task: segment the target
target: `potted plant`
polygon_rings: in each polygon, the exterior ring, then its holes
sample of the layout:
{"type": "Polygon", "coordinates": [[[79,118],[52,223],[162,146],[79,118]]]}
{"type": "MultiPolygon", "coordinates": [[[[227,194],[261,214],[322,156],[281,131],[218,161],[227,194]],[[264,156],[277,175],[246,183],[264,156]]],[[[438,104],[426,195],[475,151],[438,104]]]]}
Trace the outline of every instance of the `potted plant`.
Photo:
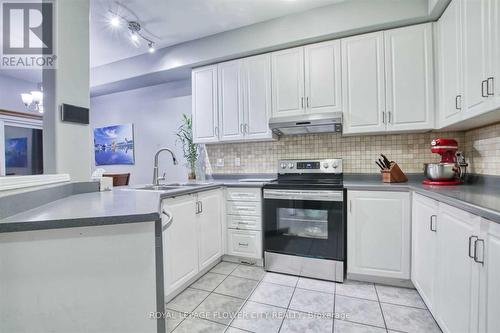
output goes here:
{"type": "Polygon", "coordinates": [[[183,148],[184,156],[190,169],[188,176],[188,180],[192,180],[196,179],[196,164],[199,154],[198,145],[193,142],[192,121],[191,116],[184,114],[182,116],[182,125],[178,129],[176,134],[177,138],[177,141],[181,143],[183,148]]]}

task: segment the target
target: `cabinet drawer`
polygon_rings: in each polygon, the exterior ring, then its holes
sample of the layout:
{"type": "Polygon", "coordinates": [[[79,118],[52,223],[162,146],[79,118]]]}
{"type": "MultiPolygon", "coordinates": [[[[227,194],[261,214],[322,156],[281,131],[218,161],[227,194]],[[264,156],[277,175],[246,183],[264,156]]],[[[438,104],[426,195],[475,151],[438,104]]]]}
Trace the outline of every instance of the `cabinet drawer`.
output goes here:
{"type": "Polygon", "coordinates": [[[236,229],[257,230],[262,230],[262,221],[260,216],[253,216],[231,215],[227,215],[227,227],[230,228],[236,229]]]}
{"type": "Polygon", "coordinates": [[[227,188],[227,200],[238,201],[236,200],[251,201],[261,201],[261,189],[259,188],[227,188]]]}
{"type": "Polygon", "coordinates": [[[236,256],[253,258],[260,259],[262,258],[262,235],[260,231],[242,230],[228,229],[228,235],[227,239],[228,243],[228,254],[236,256]]]}
{"type": "Polygon", "coordinates": [[[261,202],[233,201],[227,201],[227,214],[231,215],[246,216],[261,216],[261,202]]]}

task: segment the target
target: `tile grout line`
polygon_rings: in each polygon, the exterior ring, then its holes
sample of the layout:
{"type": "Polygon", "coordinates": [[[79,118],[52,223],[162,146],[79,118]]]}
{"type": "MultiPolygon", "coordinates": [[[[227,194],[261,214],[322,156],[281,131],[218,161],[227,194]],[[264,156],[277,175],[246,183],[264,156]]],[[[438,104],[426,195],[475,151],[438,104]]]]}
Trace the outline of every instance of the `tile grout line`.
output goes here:
{"type": "Polygon", "coordinates": [[[379,298],[378,291],[375,283],[374,285],[373,283],[375,291],[377,296],[378,302],[379,307],[381,312],[384,323],[385,328],[386,332],[388,332],[388,328],[387,325],[385,318],[384,311],[383,313],[382,305],[380,301],[380,296],[379,298]]]}
{"type": "MultiPolygon", "coordinates": [[[[207,292],[209,293],[192,311],[186,312],[181,311],[180,313],[184,314],[189,313],[189,315],[184,317],[184,319],[170,332],[174,333],[187,318],[191,316],[196,309],[197,308],[214,292],[208,292],[209,291],[193,288],[191,289],[193,289],[207,292]]],[[[235,268],[220,282],[214,290],[227,279],[232,272],[240,265],[238,263],[235,268]]],[[[210,270],[200,277],[200,278],[193,282],[194,283],[200,279],[204,276],[223,261],[221,261],[210,270]]],[[[186,290],[190,288],[192,284],[189,286],[180,293],[179,292],[179,296],[181,294],[186,290]]],[[[213,272],[213,273],[223,275],[225,274],[222,274],[213,272]]],[[[167,304],[164,305],[167,307],[167,304]]]]}
{"type": "MultiPolygon", "coordinates": [[[[283,319],[278,330],[278,333],[280,332],[285,321],[289,311],[290,311],[290,305],[294,296],[298,283],[299,279],[298,277],[294,287],[292,288],[294,288],[291,296],[286,309],[285,310],[285,318],[283,318],[283,319]]],[[[294,311],[293,309],[292,311],[294,311]]]]}
{"type": "MultiPolygon", "coordinates": [[[[257,287],[261,284],[263,279],[265,275],[265,271],[262,277],[255,286],[247,297],[242,303],[242,304],[238,309],[236,312],[236,315],[239,314],[242,309],[247,303],[249,299],[254,292],[257,287]]],[[[234,316],[229,323],[224,331],[225,332],[231,327],[230,325],[234,322],[235,318],[234,316]]],[[[251,331],[244,330],[244,331],[249,332],[251,331]]]]}

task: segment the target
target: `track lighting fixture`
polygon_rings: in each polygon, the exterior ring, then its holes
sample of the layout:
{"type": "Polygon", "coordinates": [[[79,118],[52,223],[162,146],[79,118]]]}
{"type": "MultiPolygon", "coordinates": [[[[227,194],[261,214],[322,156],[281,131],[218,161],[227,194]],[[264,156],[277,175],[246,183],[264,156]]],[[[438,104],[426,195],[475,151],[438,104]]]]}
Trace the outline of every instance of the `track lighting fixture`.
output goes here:
{"type": "Polygon", "coordinates": [[[151,54],[155,52],[155,45],[154,41],[144,35],[141,25],[138,21],[130,21],[124,17],[114,12],[110,11],[111,16],[109,20],[109,24],[114,28],[118,28],[125,24],[130,34],[130,38],[134,45],[138,45],[140,42],[142,40],[146,42],[148,46],[148,50],[151,54]]]}

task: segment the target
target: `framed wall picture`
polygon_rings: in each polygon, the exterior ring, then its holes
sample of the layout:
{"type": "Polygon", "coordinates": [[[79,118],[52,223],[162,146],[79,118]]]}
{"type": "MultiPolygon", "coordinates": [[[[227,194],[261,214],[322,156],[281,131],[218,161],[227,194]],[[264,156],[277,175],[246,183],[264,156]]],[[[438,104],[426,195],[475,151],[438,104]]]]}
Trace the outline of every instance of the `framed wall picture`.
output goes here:
{"type": "Polygon", "coordinates": [[[130,164],[131,165],[135,163],[134,150],[134,137],[133,124],[123,124],[97,128],[94,129],[94,145],[95,161],[96,165],[130,164]]]}

